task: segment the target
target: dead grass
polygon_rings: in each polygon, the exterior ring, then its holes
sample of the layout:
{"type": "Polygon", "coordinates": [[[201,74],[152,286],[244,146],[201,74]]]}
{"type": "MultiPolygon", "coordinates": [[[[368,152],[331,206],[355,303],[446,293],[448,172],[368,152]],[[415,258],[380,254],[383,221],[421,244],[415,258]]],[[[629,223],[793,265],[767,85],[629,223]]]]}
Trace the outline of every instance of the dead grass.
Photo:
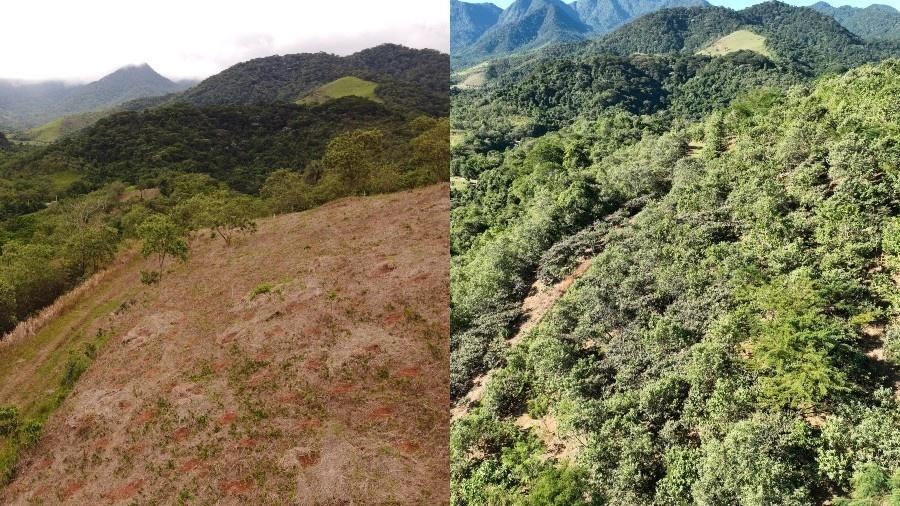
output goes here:
{"type": "MultiPolygon", "coordinates": [[[[380,197],[344,199],[311,211],[262,221],[257,234],[228,247],[219,240],[198,239],[188,263],[174,266],[158,287],[143,287],[138,280],[143,260],[127,263],[86,292],[132,298],[135,303],[112,314],[99,310],[103,301],[95,294],[62,310],[49,324],[79,314],[68,327],[113,329],[109,343],[46,425],[43,439],[23,456],[16,478],[0,495],[0,503],[137,504],[172,504],[184,497],[197,504],[444,504],[449,501],[448,419],[449,301],[449,187],[445,184],[380,197]],[[255,298],[248,295],[263,283],[276,283],[279,289],[255,298]]],[[[52,340],[21,339],[5,348],[14,351],[32,341],[38,354],[70,344],[63,338],[52,340]]],[[[8,370],[3,378],[29,384],[36,372],[8,370]]],[[[0,404],[16,397],[6,392],[0,404]]]]}

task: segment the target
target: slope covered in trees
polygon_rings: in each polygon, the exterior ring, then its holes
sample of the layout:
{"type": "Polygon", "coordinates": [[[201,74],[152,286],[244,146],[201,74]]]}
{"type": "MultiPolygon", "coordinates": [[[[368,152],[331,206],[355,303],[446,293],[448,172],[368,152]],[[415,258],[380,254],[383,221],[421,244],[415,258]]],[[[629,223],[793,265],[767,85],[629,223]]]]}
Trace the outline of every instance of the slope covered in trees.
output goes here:
{"type": "Polygon", "coordinates": [[[580,119],[562,129],[453,163],[477,181],[454,184],[451,238],[452,353],[451,390],[461,400],[476,378],[490,370],[484,395],[470,395],[451,431],[453,504],[820,504],[826,501],[879,505],[900,494],[900,437],[900,331],[898,216],[900,209],[900,117],[897,105],[900,61],[890,60],[807,85],[745,89],[743,97],[695,122],[607,107],[590,120],[580,119]],[[563,279],[587,258],[591,264],[538,323],[517,336],[523,302],[536,279],[546,286],[563,279]]]}

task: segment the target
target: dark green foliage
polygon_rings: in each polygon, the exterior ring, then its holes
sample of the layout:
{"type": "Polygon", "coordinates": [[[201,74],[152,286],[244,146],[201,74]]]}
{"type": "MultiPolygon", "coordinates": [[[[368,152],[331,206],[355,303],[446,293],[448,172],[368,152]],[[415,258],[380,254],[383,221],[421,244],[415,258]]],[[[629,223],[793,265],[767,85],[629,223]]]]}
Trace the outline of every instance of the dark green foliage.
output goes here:
{"type": "Polygon", "coordinates": [[[687,7],[699,7],[710,6],[706,0],[579,0],[573,4],[581,20],[586,24],[591,27],[593,35],[602,35],[628,22],[636,19],[644,15],[662,8],[687,7]]]}
{"type": "MultiPolygon", "coordinates": [[[[35,154],[44,159],[55,156],[75,160],[84,165],[83,171],[89,180],[97,183],[118,180],[134,183],[158,177],[166,172],[196,172],[208,174],[240,191],[256,193],[270,172],[279,167],[302,168],[322,155],[329,139],[337,133],[359,126],[378,126],[395,131],[403,125],[403,120],[377,103],[357,97],[347,97],[315,107],[284,104],[270,106],[197,108],[185,105],[178,105],[138,112],[124,112],[106,118],[83,132],[35,154]]],[[[35,162],[33,157],[22,164],[29,167],[35,162]]]]}
{"type": "Polygon", "coordinates": [[[258,105],[279,102],[293,102],[322,85],[349,75],[380,83],[375,93],[390,105],[399,107],[406,112],[446,115],[449,108],[447,97],[449,57],[437,51],[425,49],[420,50],[392,44],[385,44],[344,57],[325,53],[309,53],[259,58],[238,64],[202,82],[176,98],[180,102],[185,102],[198,106],[229,105],[258,105]]]}

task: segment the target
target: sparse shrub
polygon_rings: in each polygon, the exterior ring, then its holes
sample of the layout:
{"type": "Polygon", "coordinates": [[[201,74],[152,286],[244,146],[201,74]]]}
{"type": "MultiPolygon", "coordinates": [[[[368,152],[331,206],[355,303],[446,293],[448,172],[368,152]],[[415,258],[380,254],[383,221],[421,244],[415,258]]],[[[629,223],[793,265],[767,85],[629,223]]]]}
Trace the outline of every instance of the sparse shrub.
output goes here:
{"type": "Polygon", "coordinates": [[[271,283],[262,283],[254,288],[249,295],[249,299],[252,300],[259,296],[271,293],[275,286],[271,283]]]}
{"type": "Polygon", "coordinates": [[[0,406],[0,436],[9,437],[15,436],[18,432],[20,422],[18,409],[14,406],[0,406]]]}
{"type": "Polygon", "coordinates": [[[30,447],[34,445],[39,441],[43,428],[43,424],[40,420],[30,419],[24,423],[23,423],[19,431],[19,440],[22,445],[26,447],[30,447]]]}
{"type": "Polygon", "coordinates": [[[141,283],[147,285],[154,285],[159,283],[161,279],[161,273],[155,270],[147,271],[141,270],[140,275],[141,283]]]}
{"type": "Polygon", "coordinates": [[[76,382],[87,369],[89,365],[89,358],[83,354],[72,353],[66,363],[64,374],[60,382],[61,386],[67,389],[73,388],[76,382]]]}

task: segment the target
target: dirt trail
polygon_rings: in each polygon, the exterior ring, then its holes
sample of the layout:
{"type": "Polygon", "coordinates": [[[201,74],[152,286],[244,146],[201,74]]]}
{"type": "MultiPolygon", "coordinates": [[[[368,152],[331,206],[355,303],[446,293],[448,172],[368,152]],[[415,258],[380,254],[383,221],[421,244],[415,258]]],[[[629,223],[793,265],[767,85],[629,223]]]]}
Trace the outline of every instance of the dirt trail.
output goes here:
{"type": "Polygon", "coordinates": [[[872,362],[876,372],[885,382],[893,387],[896,396],[900,399],[900,370],[895,364],[888,360],[885,354],[884,344],[884,337],[886,329],[884,324],[867,325],[862,328],[862,338],[860,342],[862,350],[865,354],[872,362]]]}
{"type": "MultiPolygon", "coordinates": [[[[35,346],[35,356],[68,344],[67,337],[101,327],[114,330],[112,337],[70,395],[48,421],[41,441],[24,455],[13,482],[0,492],[0,504],[175,504],[180,496],[198,504],[444,504],[449,500],[448,422],[446,418],[449,333],[449,187],[443,185],[377,197],[344,199],[310,211],[260,221],[258,233],[227,247],[222,241],[204,237],[193,242],[191,258],[184,264],[173,264],[158,287],[143,287],[138,273],[147,266],[142,258],[128,264],[60,318],[70,323],[52,329],[52,338],[11,344],[9,351],[35,346]],[[109,300],[134,299],[120,311],[109,310],[109,300]]],[[[36,384],[34,368],[9,369],[4,379],[22,385],[36,384]]],[[[0,402],[16,401],[13,392],[5,392],[0,402]]]]}
{"type": "MultiPolygon", "coordinates": [[[[507,342],[510,347],[520,344],[526,335],[539,323],[560,297],[562,297],[575,281],[585,274],[594,259],[590,258],[582,260],[566,278],[549,287],[539,280],[534,283],[522,304],[523,320],[517,331],[507,342]]],[[[466,415],[472,407],[480,402],[485,392],[487,384],[494,370],[490,370],[486,373],[475,378],[472,387],[467,393],[451,410],[451,420],[456,420],[466,415]]]]}

